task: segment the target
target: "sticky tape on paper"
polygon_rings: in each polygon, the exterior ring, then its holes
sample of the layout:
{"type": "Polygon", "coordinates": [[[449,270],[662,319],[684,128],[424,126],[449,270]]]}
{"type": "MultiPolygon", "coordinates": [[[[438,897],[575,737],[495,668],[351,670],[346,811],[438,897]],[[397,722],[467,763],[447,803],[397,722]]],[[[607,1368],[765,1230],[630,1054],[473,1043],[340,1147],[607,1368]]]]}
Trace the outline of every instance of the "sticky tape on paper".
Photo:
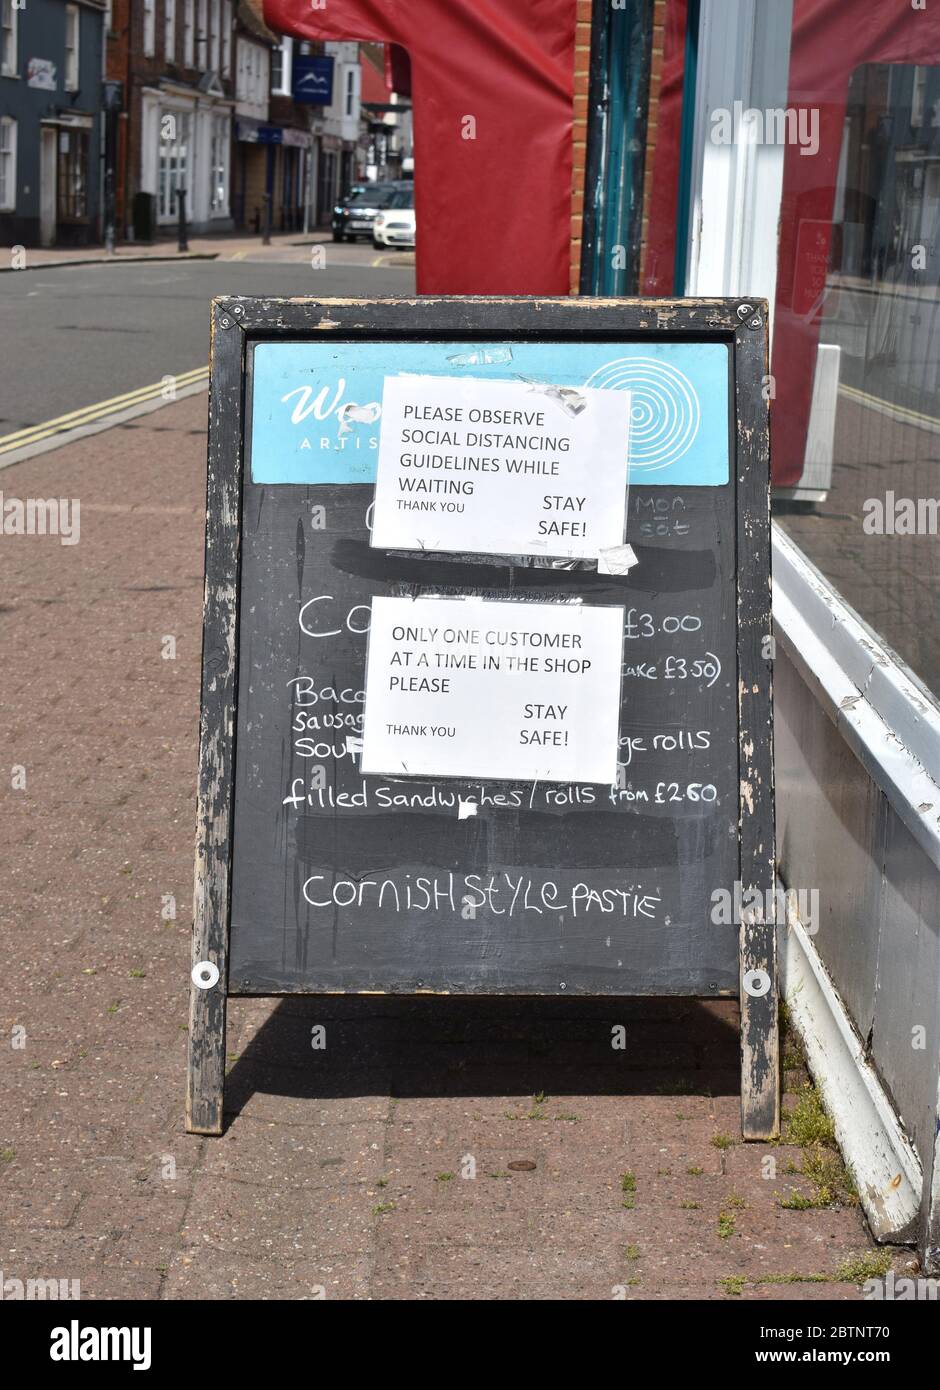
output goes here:
{"type": "Polygon", "coordinates": [[[597,573],[620,575],[628,573],[630,569],[638,563],[638,559],[630,543],[614,547],[609,547],[600,551],[598,558],[597,573]]]}
{"type": "Polygon", "coordinates": [[[507,364],[513,360],[512,350],[507,345],[489,348],[482,348],[477,350],[448,355],[446,359],[449,363],[455,366],[471,366],[507,364]]]}
{"type": "Polygon", "coordinates": [[[339,424],[338,429],[338,437],[344,437],[352,432],[350,421],[355,423],[372,424],[379,419],[381,412],[381,405],[377,402],[373,402],[366,405],[359,405],[351,402],[339,408],[336,413],[339,424]]]}
{"type": "Polygon", "coordinates": [[[572,417],[576,417],[586,408],[588,401],[587,396],[575,388],[563,386],[558,386],[516,372],[517,377],[528,385],[532,391],[546,396],[559,404],[566,414],[572,417]]]}

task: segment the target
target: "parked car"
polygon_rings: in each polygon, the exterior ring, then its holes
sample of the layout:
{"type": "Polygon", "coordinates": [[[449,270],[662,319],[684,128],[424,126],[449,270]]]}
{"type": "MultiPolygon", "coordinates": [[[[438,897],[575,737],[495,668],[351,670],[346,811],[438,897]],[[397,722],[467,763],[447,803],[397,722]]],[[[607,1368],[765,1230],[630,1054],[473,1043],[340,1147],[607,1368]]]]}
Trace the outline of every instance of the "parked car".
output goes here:
{"type": "Polygon", "coordinates": [[[396,184],[388,182],[357,185],[343,202],[334,207],[332,221],[332,239],[338,242],[371,236],[373,223],[378,212],[387,205],[396,192],[396,184]]]}
{"type": "Polygon", "coordinates": [[[415,247],[416,226],[413,185],[396,189],[388,206],[379,211],[372,224],[372,240],[375,247],[415,247]]]}

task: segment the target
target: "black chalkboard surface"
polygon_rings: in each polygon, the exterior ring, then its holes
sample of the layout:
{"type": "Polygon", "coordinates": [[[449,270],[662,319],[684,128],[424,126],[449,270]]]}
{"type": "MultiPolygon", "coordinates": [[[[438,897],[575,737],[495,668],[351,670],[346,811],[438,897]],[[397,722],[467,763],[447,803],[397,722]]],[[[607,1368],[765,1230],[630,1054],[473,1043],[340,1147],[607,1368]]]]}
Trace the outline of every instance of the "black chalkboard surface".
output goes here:
{"type": "Polygon", "coordinates": [[[764,307],[736,301],[458,300],[366,302],[223,300],[214,305],[200,803],[188,1127],[219,1133],[225,995],[336,991],[742,995],[744,1134],[774,1134],[778,1123],[772,910],[773,882],[768,489],[764,307]],[[570,625],[602,623],[594,648],[570,625]],[[388,623],[390,657],[381,657],[380,625],[388,623]]]}

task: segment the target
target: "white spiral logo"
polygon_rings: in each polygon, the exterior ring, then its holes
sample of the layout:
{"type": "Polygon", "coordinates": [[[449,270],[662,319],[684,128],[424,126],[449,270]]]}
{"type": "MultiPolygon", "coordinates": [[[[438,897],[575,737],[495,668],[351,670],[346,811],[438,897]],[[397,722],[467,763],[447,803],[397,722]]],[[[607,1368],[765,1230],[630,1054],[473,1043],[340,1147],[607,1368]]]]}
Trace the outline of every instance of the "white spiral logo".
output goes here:
{"type": "Polygon", "coordinates": [[[630,468],[651,471],[666,468],[685,454],[697,436],[701,420],[698,396],[688,379],[680,370],[658,359],[643,357],[615,359],[596,370],[585,383],[587,387],[630,391],[632,395],[630,437],[630,468]]]}

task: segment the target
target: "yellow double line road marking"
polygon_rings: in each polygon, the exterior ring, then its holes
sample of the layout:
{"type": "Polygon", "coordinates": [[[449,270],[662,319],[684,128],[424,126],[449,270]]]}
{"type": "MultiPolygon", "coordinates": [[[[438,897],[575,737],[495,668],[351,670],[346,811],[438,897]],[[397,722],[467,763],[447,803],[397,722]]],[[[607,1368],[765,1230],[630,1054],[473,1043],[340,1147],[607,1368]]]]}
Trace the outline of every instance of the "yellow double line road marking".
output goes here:
{"type": "MultiPolygon", "coordinates": [[[[0,454],[20,449],[41,441],[55,434],[70,431],[141,404],[161,398],[166,390],[166,379],[92,405],[0,437],[0,454]]],[[[208,365],[171,377],[177,390],[200,383],[208,377],[208,365]]]]}
{"type": "Polygon", "coordinates": [[[849,385],[840,382],[839,393],[854,401],[872,408],[902,423],[936,431],[940,430],[940,418],[907,407],[901,406],[849,385]]]}

